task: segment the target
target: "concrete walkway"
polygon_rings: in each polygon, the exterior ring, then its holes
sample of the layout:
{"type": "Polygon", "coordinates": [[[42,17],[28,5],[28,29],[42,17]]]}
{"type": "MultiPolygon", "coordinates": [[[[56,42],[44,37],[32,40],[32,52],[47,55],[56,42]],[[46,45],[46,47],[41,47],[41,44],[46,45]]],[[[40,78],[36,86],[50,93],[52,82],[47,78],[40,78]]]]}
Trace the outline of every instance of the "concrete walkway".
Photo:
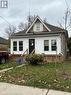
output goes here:
{"type": "Polygon", "coordinates": [[[0,95],[71,95],[71,93],[59,91],[51,90],[50,89],[48,93],[46,92],[49,90],[45,89],[33,88],[34,87],[21,86],[11,84],[5,83],[0,83],[0,95]]]}

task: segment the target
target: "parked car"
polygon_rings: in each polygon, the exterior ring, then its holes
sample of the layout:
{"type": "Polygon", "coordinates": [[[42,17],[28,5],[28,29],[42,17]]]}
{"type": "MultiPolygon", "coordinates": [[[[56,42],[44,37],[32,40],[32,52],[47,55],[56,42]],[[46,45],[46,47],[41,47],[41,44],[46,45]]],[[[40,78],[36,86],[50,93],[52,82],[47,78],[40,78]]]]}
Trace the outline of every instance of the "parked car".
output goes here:
{"type": "Polygon", "coordinates": [[[9,58],[9,53],[6,51],[0,51],[0,63],[6,63],[6,62],[9,58]]]}

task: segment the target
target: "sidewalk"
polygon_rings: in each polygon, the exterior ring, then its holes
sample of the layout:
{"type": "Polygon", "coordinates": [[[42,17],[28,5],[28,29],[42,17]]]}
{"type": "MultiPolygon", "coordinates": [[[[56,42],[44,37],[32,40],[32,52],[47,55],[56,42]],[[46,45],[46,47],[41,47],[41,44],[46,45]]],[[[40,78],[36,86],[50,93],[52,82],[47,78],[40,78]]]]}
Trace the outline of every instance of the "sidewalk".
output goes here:
{"type": "Polygon", "coordinates": [[[48,94],[47,93],[48,89],[42,89],[30,87],[24,86],[20,86],[6,83],[2,83],[1,81],[0,86],[0,95],[66,95],[71,95],[71,93],[59,91],[51,90],[49,90],[48,94]]]}

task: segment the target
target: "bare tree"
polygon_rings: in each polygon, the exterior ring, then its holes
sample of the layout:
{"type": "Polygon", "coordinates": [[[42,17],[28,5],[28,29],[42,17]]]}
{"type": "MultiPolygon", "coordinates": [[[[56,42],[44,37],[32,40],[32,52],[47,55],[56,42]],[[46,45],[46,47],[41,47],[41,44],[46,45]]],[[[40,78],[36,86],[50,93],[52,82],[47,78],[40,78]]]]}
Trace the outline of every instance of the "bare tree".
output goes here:
{"type": "Polygon", "coordinates": [[[66,0],[65,1],[67,7],[64,14],[63,20],[63,24],[60,22],[58,22],[61,28],[64,28],[65,30],[69,30],[70,32],[71,28],[71,10],[68,5],[66,0]]]}
{"type": "Polygon", "coordinates": [[[30,15],[28,16],[27,17],[27,22],[25,23],[21,22],[18,26],[19,31],[26,30],[32,23],[35,19],[36,18],[35,14],[34,16],[30,15]]]}
{"type": "Polygon", "coordinates": [[[16,27],[14,26],[9,25],[5,30],[5,32],[8,38],[12,37],[10,36],[13,35],[16,31],[16,27]]]}
{"type": "MultiPolygon", "coordinates": [[[[62,23],[60,21],[59,24],[61,28],[64,28],[65,30],[71,31],[71,9],[69,8],[69,6],[66,0],[65,0],[66,6],[67,7],[64,14],[64,16],[62,20],[62,23]],[[62,24],[63,23],[63,24],[62,24]]],[[[69,76],[68,76],[68,73],[65,71],[64,65],[63,66],[64,62],[62,62],[62,75],[64,75],[65,80],[67,78],[68,79],[69,76]]],[[[67,45],[66,45],[66,49],[67,49],[67,45]]],[[[67,41],[68,41],[68,38],[67,41]]]]}
{"type": "Polygon", "coordinates": [[[44,23],[47,23],[47,18],[45,18],[43,19],[44,23]]]}
{"type": "Polygon", "coordinates": [[[65,14],[64,20],[65,22],[64,21],[65,25],[64,27],[67,31],[67,29],[71,29],[71,10],[68,8],[67,7],[65,14]]]}
{"type": "Polygon", "coordinates": [[[35,19],[36,17],[36,15],[32,16],[33,15],[29,15],[27,18],[28,24],[28,28],[30,26],[35,19]]]}
{"type": "Polygon", "coordinates": [[[26,30],[28,28],[28,24],[26,23],[21,22],[18,26],[19,31],[26,30]]]}
{"type": "Polygon", "coordinates": [[[8,44],[10,49],[10,41],[11,35],[13,35],[16,31],[16,27],[11,25],[9,25],[5,30],[5,32],[7,36],[9,43],[8,44]]]}

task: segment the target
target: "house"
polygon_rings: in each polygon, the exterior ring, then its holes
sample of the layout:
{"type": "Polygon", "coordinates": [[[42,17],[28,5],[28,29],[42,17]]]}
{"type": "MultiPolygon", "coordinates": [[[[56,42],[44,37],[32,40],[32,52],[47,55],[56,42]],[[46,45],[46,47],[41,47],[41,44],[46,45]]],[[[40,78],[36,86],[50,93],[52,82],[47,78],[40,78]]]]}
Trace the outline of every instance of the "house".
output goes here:
{"type": "Polygon", "coordinates": [[[29,27],[27,30],[24,30],[20,32],[16,33],[15,34],[11,36],[11,54],[19,55],[20,54],[27,54],[26,50],[27,51],[28,49],[28,54],[30,54],[34,51],[35,54],[43,54],[45,55],[47,60],[52,61],[56,60],[56,56],[57,56],[57,60],[60,60],[60,57],[62,61],[63,60],[66,58],[67,42],[68,35],[67,31],[61,28],[51,25],[47,23],[44,23],[40,17],[38,15],[33,22],[29,27]]]}
{"type": "Polygon", "coordinates": [[[5,39],[1,37],[0,38],[0,51],[7,51],[8,49],[8,41],[5,39]]]}

